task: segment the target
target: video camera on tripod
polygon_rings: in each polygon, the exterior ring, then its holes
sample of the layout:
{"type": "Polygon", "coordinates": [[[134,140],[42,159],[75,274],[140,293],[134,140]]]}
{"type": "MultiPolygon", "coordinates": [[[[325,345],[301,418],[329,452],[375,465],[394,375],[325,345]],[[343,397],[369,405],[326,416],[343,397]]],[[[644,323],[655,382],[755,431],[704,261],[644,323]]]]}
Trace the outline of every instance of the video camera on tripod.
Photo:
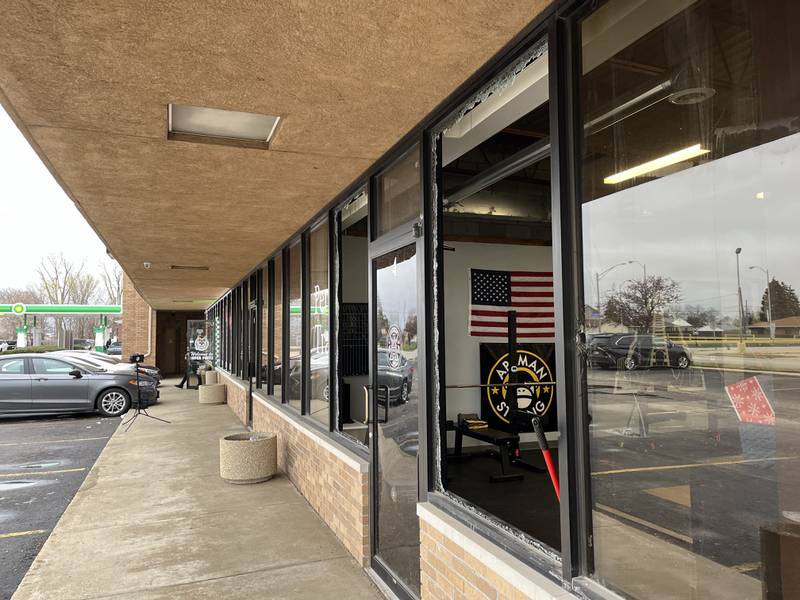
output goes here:
{"type": "Polygon", "coordinates": [[[134,366],[137,386],[137,395],[134,415],[127,421],[122,424],[123,426],[127,426],[125,430],[127,432],[130,428],[137,417],[142,414],[152,419],[166,423],[170,423],[170,421],[149,414],[144,406],[141,395],[140,374],[140,369],[139,365],[144,362],[144,355],[140,353],[135,353],[130,355],[129,360],[134,366]]]}

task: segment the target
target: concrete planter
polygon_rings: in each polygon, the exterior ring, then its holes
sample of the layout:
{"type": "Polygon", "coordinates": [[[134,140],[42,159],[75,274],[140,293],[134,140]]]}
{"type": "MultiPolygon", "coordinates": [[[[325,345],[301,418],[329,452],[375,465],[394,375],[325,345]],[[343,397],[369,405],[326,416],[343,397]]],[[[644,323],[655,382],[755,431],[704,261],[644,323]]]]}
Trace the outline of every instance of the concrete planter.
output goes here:
{"type": "Polygon", "coordinates": [[[213,383],[215,384],[199,385],[199,404],[223,404],[226,400],[226,386],[221,383],[213,383]]]}
{"type": "Polygon", "coordinates": [[[216,371],[212,370],[205,370],[201,372],[201,378],[204,385],[209,385],[218,383],[218,375],[216,371]]]}
{"type": "Polygon", "coordinates": [[[220,439],[220,475],[225,481],[235,484],[246,484],[263,482],[271,478],[277,471],[277,436],[273,433],[246,432],[226,436],[220,439]]]}

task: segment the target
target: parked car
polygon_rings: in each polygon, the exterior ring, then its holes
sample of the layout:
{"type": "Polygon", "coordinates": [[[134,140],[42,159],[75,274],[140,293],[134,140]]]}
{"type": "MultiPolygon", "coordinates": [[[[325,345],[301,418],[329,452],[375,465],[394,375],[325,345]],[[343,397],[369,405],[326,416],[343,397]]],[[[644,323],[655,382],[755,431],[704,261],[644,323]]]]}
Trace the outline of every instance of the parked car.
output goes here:
{"type": "Polygon", "coordinates": [[[601,368],[627,370],[634,370],[640,368],[660,367],[686,369],[691,365],[691,354],[686,347],[661,337],[649,335],[623,334],[595,334],[589,341],[589,359],[592,366],[601,368]]]}
{"type": "Polygon", "coordinates": [[[72,343],[72,349],[77,350],[89,350],[94,347],[94,339],[74,339],[72,343]]]}
{"type": "Polygon", "coordinates": [[[122,346],[120,342],[111,342],[106,349],[106,354],[113,356],[122,356],[122,346]]]}
{"type": "Polygon", "coordinates": [[[138,380],[128,371],[109,371],[72,357],[50,353],[22,353],[8,356],[0,356],[0,416],[35,414],[54,414],[88,412],[97,412],[104,416],[113,417],[122,415],[132,406],[137,407],[141,399],[142,409],[156,402],[159,394],[155,379],[141,374],[138,380]]]}
{"type": "Polygon", "coordinates": [[[405,356],[398,355],[399,364],[392,366],[389,359],[389,351],[385,349],[378,349],[377,354],[378,372],[377,383],[379,388],[377,396],[379,404],[384,404],[386,397],[386,391],[388,387],[390,405],[407,403],[411,390],[413,375],[413,368],[405,356]]]}
{"type": "MultiPolygon", "coordinates": [[[[48,354],[56,354],[70,357],[87,362],[101,368],[111,371],[127,372],[135,374],[134,364],[130,363],[121,362],[117,359],[106,355],[100,352],[73,350],[58,350],[48,354]]],[[[160,386],[162,378],[160,369],[153,365],[148,365],[139,363],[139,372],[155,379],[160,386]]]]}
{"type": "MultiPolygon", "coordinates": [[[[390,405],[407,403],[411,388],[414,369],[404,356],[399,356],[399,363],[395,368],[389,364],[388,351],[384,349],[378,349],[378,404],[385,405],[387,386],[389,390],[390,405]]],[[[328,401],[330,397],[329,356],[327,349],[321,350],[312,349],[310,355],[309,370],[312,388],[312,397],[328,401]]],[[[290,361],[291,367],[290,376],[294,385],[298,386],[301,377],[300,360],[294,358],[290,361]]]]}

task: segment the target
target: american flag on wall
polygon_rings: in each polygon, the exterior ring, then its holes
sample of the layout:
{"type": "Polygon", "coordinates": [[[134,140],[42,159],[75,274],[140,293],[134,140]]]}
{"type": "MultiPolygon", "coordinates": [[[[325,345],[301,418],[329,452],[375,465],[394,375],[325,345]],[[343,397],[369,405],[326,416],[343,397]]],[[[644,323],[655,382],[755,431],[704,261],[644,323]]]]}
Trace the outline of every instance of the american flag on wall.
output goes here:
{"type": "Polygon", "coordinates": [[[470,269],[471,289],[470,318],[469,331],[471,336],[480,337],[508,338],[508,312],[515,309],[517,318],[517,340],[536,339],[543,342],[554,342],[555,331],[553,285],[553,272],[523,271],[509,271],[470,269]]]}

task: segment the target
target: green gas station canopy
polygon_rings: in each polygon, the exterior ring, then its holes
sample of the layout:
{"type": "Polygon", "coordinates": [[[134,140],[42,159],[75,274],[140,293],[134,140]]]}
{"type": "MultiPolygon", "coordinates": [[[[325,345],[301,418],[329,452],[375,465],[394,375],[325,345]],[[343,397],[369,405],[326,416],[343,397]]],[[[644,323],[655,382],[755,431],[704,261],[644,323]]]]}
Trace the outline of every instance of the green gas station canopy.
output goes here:
{"type": "Polygon", "coordinates": [[[87,305],[65,304],[32,304],[16,303],[14,304],[0,304],[0,314],[9,314],[24,315],[28,314],[37,315],[97,315],[122,314],[122,305],[87,305]]]}

